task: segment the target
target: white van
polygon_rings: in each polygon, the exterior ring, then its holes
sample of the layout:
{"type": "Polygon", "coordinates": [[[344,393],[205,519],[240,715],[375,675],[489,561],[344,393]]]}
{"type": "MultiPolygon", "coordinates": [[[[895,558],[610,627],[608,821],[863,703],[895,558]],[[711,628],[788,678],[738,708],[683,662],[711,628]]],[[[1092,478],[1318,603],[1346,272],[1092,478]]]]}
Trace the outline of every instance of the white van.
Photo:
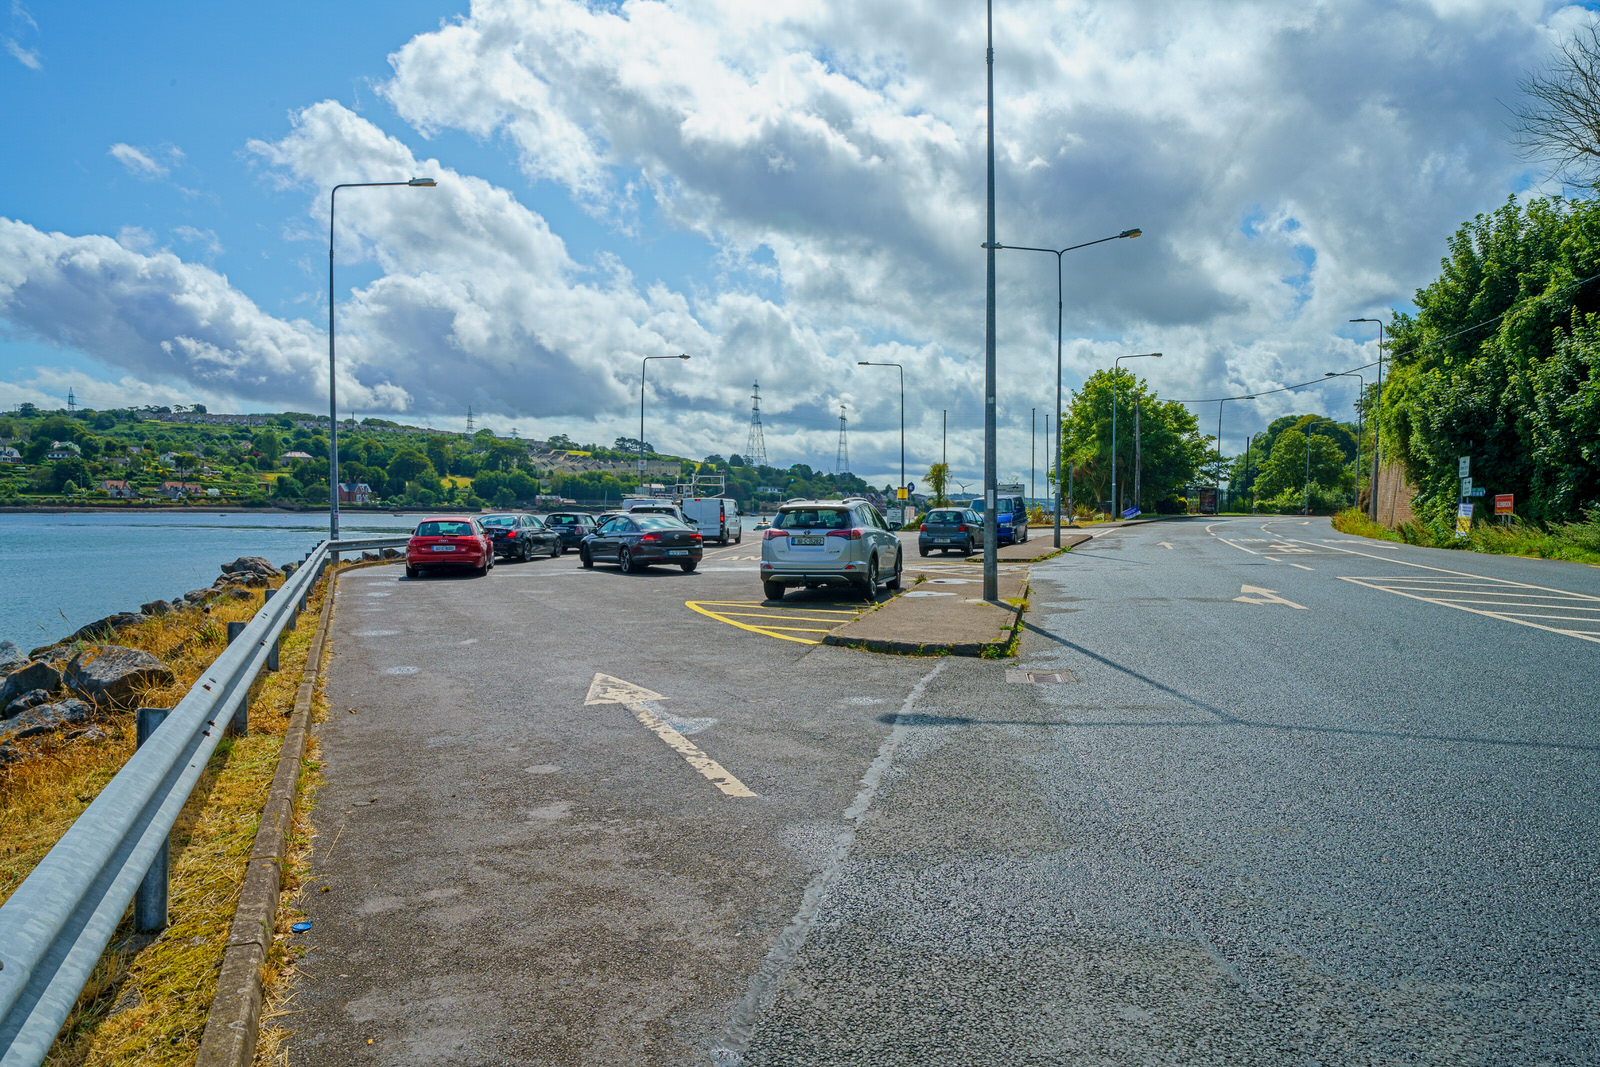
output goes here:
{"type": "Polygon", "coordinates": [[[698,530],[706,542],[715,541],[720,544],[739,543],[742,539],[742,515],[735,499],[723,497],[685,497],[678,503],[691,526],[698,530]]]}

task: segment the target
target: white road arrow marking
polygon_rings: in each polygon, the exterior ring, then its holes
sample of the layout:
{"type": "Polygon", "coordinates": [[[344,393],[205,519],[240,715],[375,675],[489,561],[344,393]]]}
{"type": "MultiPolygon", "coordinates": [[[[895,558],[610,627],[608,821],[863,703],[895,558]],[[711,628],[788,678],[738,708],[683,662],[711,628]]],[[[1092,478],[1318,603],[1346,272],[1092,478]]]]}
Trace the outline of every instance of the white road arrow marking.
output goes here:
{"type": "Polygon", "coordinates": [[[608,675],[598,673],[594,676],[584,705],[613,703],[622,705],[635,714],[639,721],[679,753],[696,770],[726,795],[738,797],[753,797],[757,795],[718,763],[666,722],[647,703],[667,699],[655,692],[608,675]]]}
{"type": "Polygon", "coordinates": [[[1300,610],[1307,610],[1304,606],[1293,602],[1279,596],[1274,591],[1244,584],[1241,588],[1242,593],[1255,594],[1255,596],[1238,596],[1232,599],[1236,601],[1259,605],[1280,604],[1300,610]]]}
{"type": "Polygon", "coordinates": [[[1163,541],[1164,542],[1158,542],[1158,545],[1165,548],[1169,550],[1173,550],[1173,546],[1171,543],[1163,541]]]}

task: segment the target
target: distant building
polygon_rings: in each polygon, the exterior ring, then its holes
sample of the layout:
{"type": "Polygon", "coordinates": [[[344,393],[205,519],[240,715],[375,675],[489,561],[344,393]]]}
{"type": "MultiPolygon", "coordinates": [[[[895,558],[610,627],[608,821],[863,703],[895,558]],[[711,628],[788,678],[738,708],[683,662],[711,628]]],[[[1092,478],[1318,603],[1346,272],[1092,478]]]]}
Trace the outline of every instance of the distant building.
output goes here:
{"type": "Polygon", "coordinates": [[[293,461],[308,461],[314,459],[311,455],[303,451],[296,450],[292,450],[283,453],[281,459],[286,462],[293,461]]]}
{"type": "Polygon", "coordinates": [[[23,458],[19,451],[13,447],[9,446],[0,446],[0,463],[23,463],[23,458]]]}
{"type": "Polygon", "coordinates": [[[100,487],[113,499],[133,499],[137,497],[137,492],[131,484],[124,480],[105,480],[100,483],[100,487]]]}
{"type": "Polygon", "coordinates": [[[73,442],[54,441],[46,454],[46,458],[53,461],[81,457],[81,448],[73,442]]]}
{"type": "Polygon", "coordinates": [[[339,500],[341,504],[350,504],[363,505],[372,503],[372,491],[368,483],[339,483],[339,500]]]}
{"type": "Polygon", "coordinates": [[[182,499],[190,495],[199,493],[203,490],[200,485],[191,483],[164,481],[157,491],[158,495],[170,499],[182,499]]]}

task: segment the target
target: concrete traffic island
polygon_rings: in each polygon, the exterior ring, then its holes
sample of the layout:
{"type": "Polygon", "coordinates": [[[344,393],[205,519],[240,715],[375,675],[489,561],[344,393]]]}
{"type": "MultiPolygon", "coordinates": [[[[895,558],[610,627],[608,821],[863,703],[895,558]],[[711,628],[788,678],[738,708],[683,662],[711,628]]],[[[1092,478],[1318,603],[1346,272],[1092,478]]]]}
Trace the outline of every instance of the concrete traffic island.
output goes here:
{"type": "MultiPolygon", "coordinates": [[[[937,581],[920,582],[823,637],[823,644],[901,655],[980,657],[999,654],[1009,647],[1021,623],[1028,586],[1028,568],[1016,567],[1000,571],[997,584],[997,602],[971,597],[968,592],[942,589],[937,581]]],[[[1000,564],[1028,564],[1057,554],[1052,536],[1036,533],[1025,543],[1005,546],[997,552],[1000,564]]],[[[1092,533],[1062,531],[1062,552],[1091,539],[1092,533]]],[[[905,566],[908,578],[920,569],[910,562],[905,566]]]]}

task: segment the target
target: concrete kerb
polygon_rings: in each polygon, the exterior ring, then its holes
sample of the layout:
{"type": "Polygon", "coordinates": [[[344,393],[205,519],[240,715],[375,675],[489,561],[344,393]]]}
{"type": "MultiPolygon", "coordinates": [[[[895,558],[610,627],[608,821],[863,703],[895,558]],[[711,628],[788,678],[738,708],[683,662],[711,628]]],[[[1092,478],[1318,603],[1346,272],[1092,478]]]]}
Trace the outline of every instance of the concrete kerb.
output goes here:
{"type": "Polygon", "coordinates": [[[259,1033],[263,993],[263,973],[272,941],[294,808],[312,716],[313,699],[323,657],[334,599],[332,582],[345,570],[394,562],[383,560],[362,562],[330,572],[316,631],[308,648],[305,667],[240,892],[218,980],[196,1061],[197,1067],[247,1067],[252,1063],[259,1033]]]}

